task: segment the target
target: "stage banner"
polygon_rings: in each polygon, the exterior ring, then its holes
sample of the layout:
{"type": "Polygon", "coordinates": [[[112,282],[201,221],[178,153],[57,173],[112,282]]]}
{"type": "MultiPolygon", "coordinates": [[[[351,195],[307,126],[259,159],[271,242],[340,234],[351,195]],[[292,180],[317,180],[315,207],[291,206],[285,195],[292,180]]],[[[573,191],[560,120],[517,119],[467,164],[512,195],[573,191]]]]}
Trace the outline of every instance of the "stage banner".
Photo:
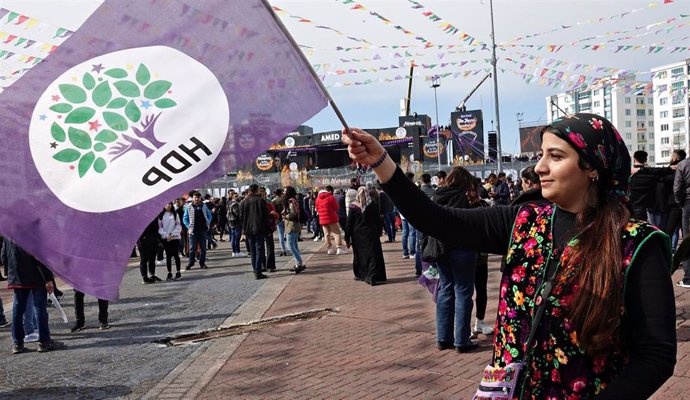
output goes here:
{"type": "Polygon", "coordinates": [[[328,99],[265,0],[150,0],[106,0],[89,19],[48,57],[0,94],[1,143],[0,154],[0,233],[25,248],[76,289],[105,300],[118,298],[118,288],[134,244],[148,223],[159,213],[164,204],[193,188],[225,175],[231,168],[256,162],[257,155],[325,107],[328,99]]]}
{"type": "Polygon", "coordinates": [[[464,112],[458,111],[451,113],[451,128],[453,139],[455,146],[455,159],[461,158],[468,163],[482,163],[484,159],[484,142],[483,119],[481,110],[472,110],[464,112]]]}
{"type": "Polygon", "coordinates": [[[541,133],[546,125],[537,125],[535,126],[524,126],[519,128],[520,138],[520,153],[536,153],[540,152],[541,148],[541,133]]]}

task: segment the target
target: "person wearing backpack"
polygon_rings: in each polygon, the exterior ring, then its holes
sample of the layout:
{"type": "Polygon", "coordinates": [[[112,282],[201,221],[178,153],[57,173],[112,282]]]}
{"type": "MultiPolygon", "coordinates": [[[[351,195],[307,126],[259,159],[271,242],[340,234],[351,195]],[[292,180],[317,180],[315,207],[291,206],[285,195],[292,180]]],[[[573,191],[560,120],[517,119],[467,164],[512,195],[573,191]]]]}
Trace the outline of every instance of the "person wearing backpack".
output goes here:
{"type": "Polygon", "coordinates": [[[232,252],[232,257],[246,257],[246,253],[240,252],[240,245],[242,230],[239,213],[240,206],[239,205],[239,194],[235,192],[232,192],[227,210],[227,220],[230,233],[230,237],[232,252]]]}

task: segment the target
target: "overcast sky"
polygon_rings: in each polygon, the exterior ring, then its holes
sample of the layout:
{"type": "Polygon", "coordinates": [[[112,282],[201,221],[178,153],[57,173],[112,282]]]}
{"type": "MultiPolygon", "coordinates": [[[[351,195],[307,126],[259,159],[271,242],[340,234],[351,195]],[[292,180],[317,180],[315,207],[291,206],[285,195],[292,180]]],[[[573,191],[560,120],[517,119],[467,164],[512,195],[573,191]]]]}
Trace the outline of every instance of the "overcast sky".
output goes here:
{"type": "MultiPolygon", "coordinates": [[[[445,68],[417,69],[413,82],[411,111],[435,117],[434,92],[423,77],[446,72],[473,71],[491,67],[485,60],[491,57],[490,51],[466,52],[479,46],[466,46],[459,36],[443,32],[440,23],[447,22],[476,38],[476,42],[491,43],[489,0],[417,0],[418,8],[409,0],[363,0],[345,5],[343,0],[270,0],[271,4],[285,10],[280,16],[313,65],[318,66],[333,97],[350,125],[366,128],[383,128],[397,125],[401,97],[406,96],[408,81],[404,80],[355,86],[339,86],[344,83],[391,78],[409,73],[409,67],[384,71],[335,75],[336,70],[389,67],[401,63],[434,64],[449,63],[445,68]],[[407,50],[413,57],[395,58],[395,52],[404,54],[405,49],[379,48],[345,51],[336,47],[350,48],[364,45],[346,36],[365,40],[375,46],[418,46],[407,50]],[[461,45],[452,49],[425,48],[418,36],[434,45],[461,45]],[[442,20],[434,23],[421,13],[432,11],[442,20]],[[395,24],[414,34],[408,35],[394,28],[395,24]],[[324,26],[340,31],[342,35],[315,26],[324,26]],[[374,12],[392,23],[387,24],[369,12],[374,12]],[[355,3],[364,6],[367,10],[352,10],[355,3]],[[312,22],[302,22],[290,16],[299,16],[312,22]],[[449,64],[468,61],[464,66],[449,64]]],[[[684,0],[649,8],[650,1],[613,0],[603,1],[554,1],[497,0],[493,2],[497,44],[509,42],[518,37],[548,31],[565,25],[575,27],[522,40],[520,44],[569,44],[556,53],[524,47],[498,48],[499,67],[508,69],[498,77],[503,152],[519,152],[516,113],[523,113],[524,122],[546,120],[545,97],[564,90],[541,86],[535,82],[528,84],[508,70],[519,71],[519,65],[506,61],[506,57],[519,59],[519,52],[551,59],[602,67],[646,71],[655,66],[676,62],[688,57],[688,51],[671,54],[666,49],[651,55],[646,50],[614,52],[606,48],[596,51],[581,49],[584,44],[594,44],[625,36],[636,36],[609,45],[646,45],[668,42],[667,47],[690,46],[690,42],[680,39],[690,35],[690,18],[681,18],[679,14],[690,14],[690,1],[684,0]],[[673,18],[673,23],[649,29],[634,29],[673,18]],[[649,34],[658,29],[675,26],[681,23],[687,24],[668,33],[649,34]],[[609,17],[639,8],[644,9],[610,21],[609,17]],[[595,34],[608,36],[596,40],[580,41],[595,34]],[[583,23],[604,17],[605,23],[583,23]],[[613,31],[628,31],[622,34],[610,35],[613,31]]],[[[77,27],[102,2],[91,0],[76,1],[52,0],[0,0],[0,6],[67,28],[77,27]]],[[[481,72],[473,76],[442,79],[438,90],[438,109],[440,124],[448,124],[451,111],[485,74],[481,72]]],[[[486,81],[467,103],[468,109],[483,109],[487,131],[495,117],[492,79],[486,81]]],[[[339,129],[340,125],[332,110],[327,108],[306,123],[318,131],[339,129]]],[[[521,72],[532,73],[543,66],[535,66],[521,72]]],[[[587,76],[604,76],[605,73],[591,71],[587,76]]],[[[637,78],[643,80],[651,79],[648,73],[637,78]]],[[[567,65],[556,69],[569,72],[567,65]]]]}

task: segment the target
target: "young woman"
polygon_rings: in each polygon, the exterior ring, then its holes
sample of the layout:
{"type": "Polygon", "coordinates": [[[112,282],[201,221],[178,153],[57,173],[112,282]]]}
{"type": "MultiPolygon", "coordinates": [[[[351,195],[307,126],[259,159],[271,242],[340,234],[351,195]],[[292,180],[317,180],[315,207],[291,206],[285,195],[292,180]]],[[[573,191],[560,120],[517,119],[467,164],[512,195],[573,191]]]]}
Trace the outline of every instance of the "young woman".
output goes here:
{"type": "Polygon", "coordinates": [[[383,186],[401,211],[420,231],[466,248],[508,255],[501,283],[492,362],[488,368],[503,368],[513,362],[525,362],[524,370],[517,379],[516,398],[567,398],[632,399],[649,397],[672,375],[676,352],[675,309],[673,289],[670,277],[670,247],[668,237],[647,223],[632,219],[626,207],[631,158],[617,130],[604,118],[590,114],[574,114],[555,121],[543,131],[542,156],[536,167],[542,186],[542,195],[549,202],[466,210],[445,208],[430,201],[406,179],[375,138],[356,128],[343,134],[343,138],[354,161],[372,166],[383,186]],[[534,320],[541,310],[530,347],[525,346],[534,320]]]}
{"type": "Polygon", "coordinates": [[[166,255],[167,270],[168,272],[166,280],[178,280],[182,278],[180,273],[181,263],[179,255],[181,226],[180,220],[171,201],[164,208],[158,216],[158,221],[159,231],[166,255]],[[176,268],[176,274],[174,279],[172,273],[172,258],[175,258],[176,268]]]}
{"type": "MultiPolygon", "coordinates": [[[[437,260],[439,275],[439,283],[436,304],[436,325],[438,350],[443,350],[455,348],[459,353],[465,353],[477,347],[477,342],[470,341],[471,333],[471,316],[473,304],[472,296],[474,291],[477,260],[477,251],[459,248],[431,237],[427,237],[427,245],[433,245],[439,252],[437,260]]],[[[434,193],[433,200],[438,204],[454,208],[470,208],[468,193],[473,191],[474,177],[463,167],[457,166],[452,168],[449,174],[445,177],[443,186],[439,187],[434,193]]]]}
{"type": "Polygon", "coordinates": [[[298,245],[298,240],[301,229],[301,225],[299,221],[300,215],[300,207],[297,198],[297,194],[295,188],[291,186],[287,186],[284,191],[283,206],[283,218],[285,222],[285,231],[288,236],[288,245],[297,265],[290,270],[296,274],[298,274],[307,268],[303,263],[298,245]]]}
{"type": "Polygon", "coordinates": [[[386,277],[385,264],[380,239],[382,227],[378,203],[372,197],[377,191],[373,188],[359,187],[355,199],[350,205],[347,214],[347,219],[345,233],[345,241],[348,248],[352,245],[353,253],[353,271],[355,280],[361,280],[373,286],[380,283],[385,283],[386,277]]]}

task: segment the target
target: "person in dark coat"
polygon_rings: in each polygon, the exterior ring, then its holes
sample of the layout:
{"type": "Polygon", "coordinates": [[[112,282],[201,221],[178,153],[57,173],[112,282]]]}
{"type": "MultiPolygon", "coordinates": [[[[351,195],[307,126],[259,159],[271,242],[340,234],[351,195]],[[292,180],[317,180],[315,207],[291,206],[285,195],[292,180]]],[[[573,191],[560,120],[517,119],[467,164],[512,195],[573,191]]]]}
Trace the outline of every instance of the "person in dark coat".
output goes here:
{"type": "Polygon", "coordinates": [[[262,273],[261,269],[265,262],[265,238],[270,233],[269,224],[269,218],[274,218],[270,215],[266,202],[261,196],[259,192],[259,186],[256,184],[249,185],[248,194],[240,204],[240,219],[243,231],[249,243],[250,249],[252,266],[256,279],[264,279],[268,277],[262,273]]]}
{"type": "Polygon", "coordinates": [[[140,254],[140,271],[143,284],[150,284],[162,280],[155,275],[156,259],[156,255],[158,251],[160,240],[160,236],[158,232],[158,218],[154,218],[148,225],[143,232],[137,242],[137,247],[140,254]]]}
{"type": "Polygon", "coordinates": [[[39,341],[38,352],[45,352],[65,348],[64,344],[51,339],[48,321],[47,302],[47,295],[54,292],[53,274],[46,266],[13,242],[9,238],[5,238],[0,253],[0,260],[8,269],[8,288],[14,289],[13,319],[12,324],[13,347],[12,354],[18,354],[24,351],[24,340],[25,334],[23,324],[23,318],[26,311],[28,299],[31,295],[33,300],[34,312],[38,321],[39,341]]]}
{"type": "Polygon", "coordinates": [[[345,233],[345,241],[348,248],[352,245],[353,255],[353,271],[355,279],[364,281],[372,286],[387,282],[385,265],[380,238],[380,233],[382,228],[378,203],[374,202],[369,192],[371,190],[375,192],[375,189],[369,189],[360,186],[357,193],[356,200],[349,207],[345,233]]]}

